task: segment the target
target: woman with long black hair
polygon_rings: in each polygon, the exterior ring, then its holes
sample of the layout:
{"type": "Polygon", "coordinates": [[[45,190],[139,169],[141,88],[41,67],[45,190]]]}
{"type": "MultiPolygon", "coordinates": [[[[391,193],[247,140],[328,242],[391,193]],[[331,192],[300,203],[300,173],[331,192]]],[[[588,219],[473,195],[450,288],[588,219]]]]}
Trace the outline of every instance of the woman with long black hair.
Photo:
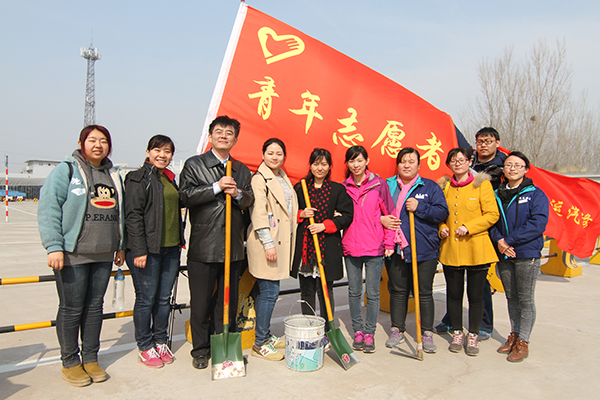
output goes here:
{"type": "MultiPolygon", "coordinates": [[[[341,232],[349,226],[353,218],[353,204],[343,185],[330,180],[332,161],[331,153],[327,150],[322,148],[315,148],[309,156],[309,171],[305,178],[307,186],[311,207],[307,207],[300,182],[295,185],[300,210],[299,217],[299,223],[296,238],[296,248],[292,272],[292,277],[298,277],[301,291],[302,306],[303,313],[312,315],[312,309],[316,309],[315,295],[318,295],[321,315],[327,320],[326,306],[321,286],[319,270],[317,263],[313,234],[317,234],[321,254],[323,258],[323,262],[332,311],[335,309],[333,291],[333,282],[342,279],[344,275],[342,257],[343,258],[341,232]],[[309,223],[310,217],[314,218],[314,224],[309,223]]],[[[328,323],[324,329],[329,330],[328,323]]]]}

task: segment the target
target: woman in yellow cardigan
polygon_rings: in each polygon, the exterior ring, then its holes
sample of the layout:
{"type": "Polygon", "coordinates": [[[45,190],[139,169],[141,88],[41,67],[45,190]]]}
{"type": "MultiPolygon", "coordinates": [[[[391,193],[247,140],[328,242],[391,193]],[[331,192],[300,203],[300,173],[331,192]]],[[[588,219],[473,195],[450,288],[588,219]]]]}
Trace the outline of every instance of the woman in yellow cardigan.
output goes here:
{"type": "Polygon", "coordinates": [[[500,217],[489,175],[485,174],[473,175],[470,171],[472,150],[464,148],[454,148],[448,154],[446,163],[453,173],[452,177],[444,177],[440,183],[445,194],[449,210],[449,216],[446,222],[439,225],[439,235],[442,240],[439,260],[443,265],[447,288],[447,310],[453,329],[453,340],[449,347],[450,352],[461,352],[464,342],[462,311],[465,270],[467,277],[467,291],[469,306],[469,332],[466,339],[466,355],[475,356],[479,353],[477,339],[483,315],[483,289],[490,263],[498,261],[496,253],[487,231],[500,217]]]}

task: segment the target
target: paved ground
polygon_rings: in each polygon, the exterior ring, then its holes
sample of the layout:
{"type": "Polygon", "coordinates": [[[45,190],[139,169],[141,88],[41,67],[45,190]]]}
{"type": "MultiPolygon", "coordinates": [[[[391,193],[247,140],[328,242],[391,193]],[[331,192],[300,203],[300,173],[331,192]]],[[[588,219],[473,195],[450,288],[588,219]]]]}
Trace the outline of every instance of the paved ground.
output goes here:
{"type": "MultiPolygon", "coordinates": [[[[189,353],[191,345],[185,341],[183,323],[189,316],[187,309],[176,318],[173,350],[177,359],[172,365],[154,371],[138,363],[131,317],[105,321],[102,336],[100,363],[111,374],[108,381],[83,388],[75,388],[62,381],[58,347],[54,328],[0,334],[0,399],[142,399],[156,397],[166,399],[214,399],[227,397],[242,399],[358,399],[363,398],[386,399],[522,399],[597,398],[600,387],[599,305],[600,267],[583,262],[583,275],[572,279],[541,275],[537,287],[538,318],[531,338],[530,357],[521,364],[511,364],[495,351],[509,331],[505,298],[501,292],[493,296],[496,329],[491,340],[480,344],[481,354],[477,358],[448,352],[449,335],[435,336],[438,354],[428,355],[420,362],[397,351],[384,348],[384,344],[390,324],[388,314],[380,312],[376,338],[377,352],[370,355],[359,353],[360,363],[346,372],[332,358],[333,353],[326,355],[323,368],[316,372],[301,373],[288,370],[284,362],[276,363],[257,359],[244,352],[248,360],[246,377],[212,382],[209,370],[198,371],[192,368],[189,353]]],[[[40,244],[35,219],[37,208],[35,204],[28,202],[10,206],[10,223],[0,222],[0,252],[3,256],[0,278],[49,274],[44,251],[40,244]]],[[[0,326],[42,321],[55,319],[57,300],[54,282],[0,286],[0,326]]],[[[283,334],[283,320],[298,296],[291,295],[281,298],[276,307],[272,329],[275,334],[283,334]]],[[[349,321],[346,288],[339,288],[334,292],[337,303],[336,322],[346,334],[349,321]]],[[[436,324],[444,313],[444,284],[442,274],[436,277],[436,324]]],[[[188,300],[187,281],[181,276],[178,301],[183,302],[188,300]]],[[[132,308],[133,290],[127,277],[127,307],[132,308]]],[[[409,335],[414,335],[414,316],[410,314],[408,328],[409,335]]],[[[111,312],[110,293],[106,298],[105,312],[111,312]]],[[[298,283],[290,279],[285,286],[292,287],[298,283]]],[[[410,348],[404,344],[401,351],[409,352],[410,348]]]]}

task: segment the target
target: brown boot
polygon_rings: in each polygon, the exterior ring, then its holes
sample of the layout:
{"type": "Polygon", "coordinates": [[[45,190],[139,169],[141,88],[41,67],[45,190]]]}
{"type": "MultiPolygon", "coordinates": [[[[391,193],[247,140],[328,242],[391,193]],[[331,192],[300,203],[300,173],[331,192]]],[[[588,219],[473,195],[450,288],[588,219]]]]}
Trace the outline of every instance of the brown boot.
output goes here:
{"type": "Polygon", "coordinates": [[[94,383],[102,382],[106,380],[107,380],[107,375],[105,371],[99,366],[97,362],[92,362],[94,363],[89,363],[83,364],[83,368],[85,371],[89,376],[94,383]]]}
{"type": "Polygon", "coordinates": [[[497,350],[498,353],[507,354],[511,352],[514,345],[518,339],[518,335],[516,333],[512,332],[511,332],[507,339],[506,343],[499,347],[497,350]]]}
{"type": "Polygon", "coordinates": [[[510,362],[520,362],[524,360],[524,359],[528,357],[528,343],[520,339],[518,339],[513,348],[510,354],[508,355],[507,360],[510,362]]]}
{"type": "Polygon", "coordinates": [[[87,373],[83,369],[81,364],[75,367],[65,368],[63,366],[62,371],[63,379],[70,383],[72,385],[77,387],[81,387],[85,386],[90,385],[92,381],[87,373]]]}

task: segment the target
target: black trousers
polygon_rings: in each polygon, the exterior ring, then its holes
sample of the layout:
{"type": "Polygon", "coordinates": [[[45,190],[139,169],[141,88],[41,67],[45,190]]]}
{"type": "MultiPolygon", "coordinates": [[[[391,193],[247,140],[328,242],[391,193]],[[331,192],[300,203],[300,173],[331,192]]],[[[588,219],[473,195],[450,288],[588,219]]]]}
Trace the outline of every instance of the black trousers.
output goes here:
{"type": "MultiPolygon", "coordinates": [[[[322,290],[322,286],[320,278],[307,277],[301,274],[298,274],[299,283],[301,291],[301,299],[307,302],[311,306],[314,311],[316,308],[315,295],[318,295],[320,307],[320,314],[327,322],[328,318],[324,296],[322,290]]],[[[332,313],[332,318],[334,314],[335,306],[333,292],[333,281],[326,281],[329,295],[332,313]]],[[[304,303],[302,303],[302,313],[306,315],[313,315],[313,311],[304,303]]],[[[329,324],[325,323],[325,329],[326,333],[329,329],[329,324]]]]}
{"type": "Polygon", "coordinates": [[[468,329],[470,333],[478,334],[480,329],[483,315],[483,295],[485,283],[487,279],[487,274],[490,264],[477,266],[464,268],[455,268],[444,266],[444,274],[446,279],[447,289],[447,310],[453,330],[462,330],[463,326],[463,311],[462,306],[463,302],[465,275],[465,269],[467,277],[467,292],[469,307],[469,325],[468,329]]]}
{"type": "MultiPolygon", "coordinates": [[[[392,327],[397,327],[403,333],[406,328],[406,320],[409,296],[413,292],[413,278],[412,263],[408,263],[395,252],[390,259],[386,258],[385,263],[388,275],[388,289],[390,296],[390,314],[392,327]]],[[[419,294],[419,299],[421,318],[421,327],[422,331],[432,331],[433,327],[435,308],[433,293],[433,282],[437,269],[438,259],[422,261],[417,263],[419,294]]]]}
{"type": "MultiPolygon", "coordinates": [[[[218,334],[223,332],[223,320],[224,278],[224,263],[204,263],[188,259],[188,278],[189,282],[191,311],[190,324],[192,336],[193,348],[191,352],[192,357],[210,354],[210,335],[214,333],[218,334]],[[216,283],[217,289],[213,297],[216,283]]],[[[237,327],[236,320],[238,303],[239,281],[239,273],[243,261],[237,261],[230,264],[229,332],[235,332],[237,327]]]]}

